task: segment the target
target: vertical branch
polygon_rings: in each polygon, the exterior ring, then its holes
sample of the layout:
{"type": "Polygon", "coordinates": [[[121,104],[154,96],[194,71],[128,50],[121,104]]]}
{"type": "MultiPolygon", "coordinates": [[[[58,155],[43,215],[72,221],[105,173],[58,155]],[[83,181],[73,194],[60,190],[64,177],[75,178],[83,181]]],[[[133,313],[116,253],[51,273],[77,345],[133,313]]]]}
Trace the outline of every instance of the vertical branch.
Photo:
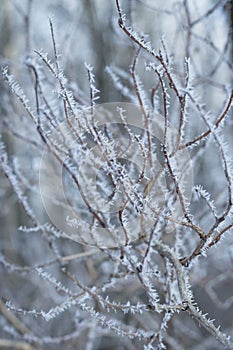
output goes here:
{"type": "Polygon", "coordinates": [[[152,153],[151,144],[151,137],[149,127],[149,123],[148,118],[143,101],[137,80],[136,73],[135,75],[136,66],[138,58],[141,48],[139,47],[135,55],[132,66],[131,70],[131,74],[133,79],[134,87],[141,111],[143,116],[146,129],[147,137],[148,148],[149,154],[149,163],[152,168],[152,156],[151,151],[152,153]]]}
{"type": "Polygon", "coordinates": [[[55,59],[55,64],[57,69],[57,73],[59,73],[59,63],[57,50],[57,46],[55,38],[54,27],[52,18],[49,18],[49,22],[51,35],[52,39],[54,55],[55,59]]]}

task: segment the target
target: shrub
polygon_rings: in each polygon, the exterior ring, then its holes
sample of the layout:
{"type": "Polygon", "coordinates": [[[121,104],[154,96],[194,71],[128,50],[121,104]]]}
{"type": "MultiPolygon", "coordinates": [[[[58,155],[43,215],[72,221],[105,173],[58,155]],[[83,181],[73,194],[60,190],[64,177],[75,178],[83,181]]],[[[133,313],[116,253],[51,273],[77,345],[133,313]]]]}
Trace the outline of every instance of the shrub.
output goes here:
{"type": "Polygon", "coordinates": [[[37,348],[102,349],[112,347],[116,349],[206,349],[233,348],[233,344],[228,335],[232,333],[231,327],[232,297],[228,292],[228,285],[232,286],[232,219],[233,173],[231,151],[231,143],[227,144],[232,126],[230,111],[233,95],[230,85],[231,60],[228,46],[201,32],[203,23],[209,23],[211,16],[223,16],[225,1],[219,1],[195,18],[192,4],[187,1],[174,5],[172,10],[152,9],[161,15],[165,14],[171,18],[181,15],[184,21],[179,30],[184,37],[181,47],[172,52],[170,39],[161,38],[159,50],[153,49],[148,37],[130,26],[128,18],[137,18],[141,1],[134,3],[127,18],[117,0],[115,6],[118,18],[117,40],[128,45],[121,54],[133,52],[133,60],[128,70],[111,64],[105,68],[112,84],[122,97],[120,102],[106,99],[97,83],[103,81],[103,77],[94,74],[95,66],[85,63],[88,84],[74,82],[75,71],[69,79],[63,69],[52,18],[49,20],[53,58],[42,50],[31,51],[30,33],[33,14],[30,0],[26,18],[27,55],[21,87],[14,77],[20,73],[11,74],[6,66],[2,71],[5,82],[12,92],[4,95],[4,111],[0,152],[2,170],[7,179],[2,179],[3,212],[10,222],[5,222],[0,260],[3,298],[0,304],[2,331],[1,347],[29,349],[37,348]],[[8,181],[13,191],[9,199],[8,181]],[[211,51],[214,63],[208,61],[211,51]],[[223,323],[224,331],[220,330],[218,323],[223,323]],[[209,73],[201,72],[202,65],[209,73]],[[199,54],[204,45],[206,52],[199,54]],[[12,199],[15,206],[9,206],[12,199]]]}

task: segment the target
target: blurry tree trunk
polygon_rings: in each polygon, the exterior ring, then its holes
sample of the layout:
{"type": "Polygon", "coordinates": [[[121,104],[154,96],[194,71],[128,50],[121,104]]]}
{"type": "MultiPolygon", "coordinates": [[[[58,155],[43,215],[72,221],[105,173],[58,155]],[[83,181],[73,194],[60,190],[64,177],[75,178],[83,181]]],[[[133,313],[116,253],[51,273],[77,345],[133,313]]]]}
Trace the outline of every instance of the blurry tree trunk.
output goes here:
{"type": "MultiPolygon", "coordinates": [[[[92,45],[94,57],[94,62],[92,62],[95,71],[96,79],[96,84],[98,88],[101,92],[99,103],[109,101],[111,98],[111,92],[109,89],[110,87],[106,81],[105,70],[106,66],[110,64],[112,59],[111,52],[113,49],[114,42],[108,38],[109,32],[113,33],[112,32],[112,24],[110,19],[106,18],[104,22],[98,18],[98,14],[96,2],[93,0],[85,0],[84,7],[89,25],[90,35],[92,39],[92,45]],[[102,96],[105,96],[103,101],[102,96]]],[[[135,1],[133,0],[126,3],[124,8],[129,18],[129,22],[132,26],[134,22],[135,10],[135,1]]],[[[122,68],[128,70],[128,66],[132,64],[132,62],[135,52],[134,46],[132,44],[131,50],[127,49],[127,57],[124,57],[125,66],[121,67],[122,68]]],[[[118,100],[121,101],[122,97],[119,93],[118,100]]],[[[112,11],[115,11],[114,7],[112,11]]]]}
{"type": "Polygon", "coordinates": [[[1,25],[1,32],[0,49],[0,53],[1,57],[5,57],[9,55],[10,55],[10,38],[11,36],[9,16],[10,9],[9,6],[9,1],[3,0],[1,4],[1,13],[0,17],[1,25]]]}
{"type": "Polygon", "coordinates": [[[106,96],[107,90],[106,92],[104,81],[105,81],[104,76],[105,75],[106,59],[105,52],[107,51],[107,47],[105,46],[104,37],[104,33],[108,27],[109,23],[102,23],[100,26],[100,21],[97,14],[95,2],[91,0],[86,0],[84,5],[90,27],[89,26],[90,31],[90,35],[92,38],[92,42],[93,52],[95,59],[93,63],[95,71],[96,77],[96,84],[101,92],[103,96],[106,96]]]}

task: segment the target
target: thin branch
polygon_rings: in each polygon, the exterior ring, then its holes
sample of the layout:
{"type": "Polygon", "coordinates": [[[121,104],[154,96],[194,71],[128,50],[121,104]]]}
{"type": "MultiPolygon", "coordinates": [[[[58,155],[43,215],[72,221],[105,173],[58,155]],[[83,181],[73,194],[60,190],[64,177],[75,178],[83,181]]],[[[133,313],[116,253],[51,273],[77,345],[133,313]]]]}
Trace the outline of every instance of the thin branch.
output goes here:
{"type": "Polygon", "coordinates": [[[4,301],[0,300],[0,311],[5,318],[10,322],[19,333],[23,335],[27,334],[31,334],[31,331],[25,326],[21,320],[20,320],[9,310],[7,308],[3,302],[4,301]]]}
{"type": "Polygon", "coordinates": [[[25,342],[21,341],[17,341],[6,339],[0,339],[0,348],[8,348],[16,350],[35,350],[36,348],[25,342]]]}
{"type": "MultiPolygon", "coordinates": [[[[233,90],[232,90],[226,105],[222,113],[221,114],[217,119],[214,124],[215,127],[217,128],[223,120],[227,115],[232,105],[233,95],[233,90]]],[[[212,129],[208,129],[208,130],[195,138],[191,141],[190,141],[179,147],[179,150],[181,150],[194,144],[204,139],[210,135],[212,131],[210,130],[212,129]]]]}

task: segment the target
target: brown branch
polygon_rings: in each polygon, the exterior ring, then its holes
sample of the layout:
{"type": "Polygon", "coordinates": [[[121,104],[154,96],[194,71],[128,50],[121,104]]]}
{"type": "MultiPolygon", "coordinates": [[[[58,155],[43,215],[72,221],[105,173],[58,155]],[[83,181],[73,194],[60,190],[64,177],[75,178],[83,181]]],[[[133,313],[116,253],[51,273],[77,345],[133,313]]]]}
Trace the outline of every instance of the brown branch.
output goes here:
{"type": "Polygon", "coordinates": [[[66,170],[70,175],[73,180],[77,186],[78,190],[79,190],[82,197],[90,213],[95,217],[102,227],[105,227],[105,223],[104,222],[100,217],[96,211],[92,209],[91,204],[89,203],[82,190],[79,182],[75,175],[67,165],[57,154],[54,150],[50,147],[49,142],[45,136],[40,126],[38,126],[37,129],[41,138],[48,150],[58,161],[66,170]]]}
{"type": "Polygon", "coordinates": [[[25,342],[21,341],[17,341],[6,339],[0,339],[0,348],[8,348],[16,350],[35,350],[36,348],[25,342]]]}
{"type": "MultiPolygon", "coordinates": [[[[215,120],[214,126],[216,127],[220,126],[219,125],[226,116],[231,107],[232,102],[233,98],[233,90],[232,90],[229,98],[223,112],[222,113],[216,121],[215,120]]],[[[181,150],[192,145],[201,140],[205,138],[209,135],[211,134],[211,130],[209,128],[207,131],[198,136],[194,139],[193,140],[188,142],[183,145],[182,144],[179,148],[179,150],[181,150]]]]}
{"type": "Polygon", "coordinates": [[[13,325],[15,329],[19,331],[22,335],[29,334],[31,333],[29,329],[23,324],[21,320],[20,320],[9,310],[7,308],[1,299],[0,300],[0,311],[5,318],[13,325]]]}
{"type": "Polygon", "coordinates": [[[133,82],[137,98],[138,99],[140,108],[142,112],[145,124],[146,129],[148,146],[149,154],[149,158],[150,166],[152,166],[152,158],[151,151],[152,153],[151,146],[151,140],[149,128],[148,117],[146,113],[145,108],[143,104],[143,102],[139,89],[135,73],[136,67],[137,62],[141,47],[139,47],[134,57],[133,63],[132,66],[131,73],[133,80],[133,82]]]}

